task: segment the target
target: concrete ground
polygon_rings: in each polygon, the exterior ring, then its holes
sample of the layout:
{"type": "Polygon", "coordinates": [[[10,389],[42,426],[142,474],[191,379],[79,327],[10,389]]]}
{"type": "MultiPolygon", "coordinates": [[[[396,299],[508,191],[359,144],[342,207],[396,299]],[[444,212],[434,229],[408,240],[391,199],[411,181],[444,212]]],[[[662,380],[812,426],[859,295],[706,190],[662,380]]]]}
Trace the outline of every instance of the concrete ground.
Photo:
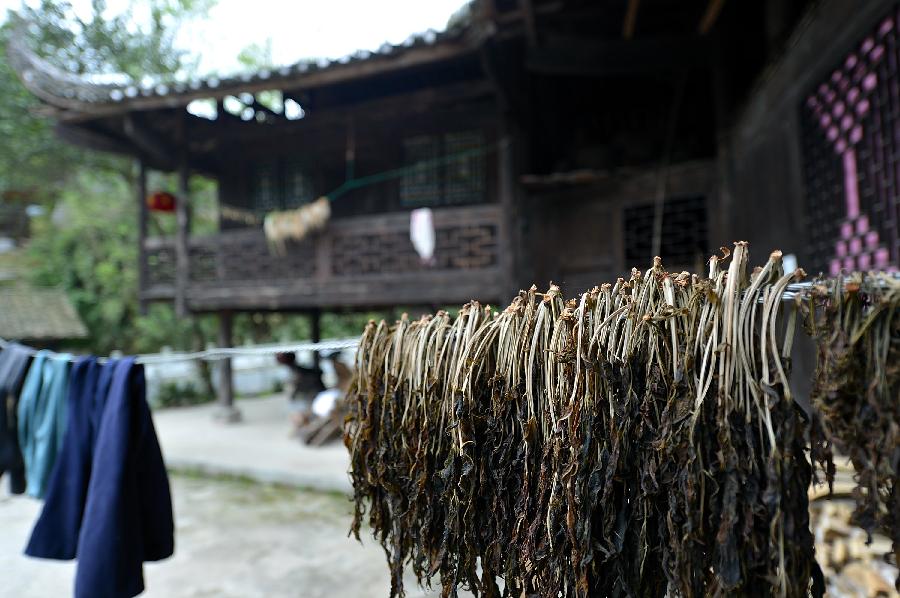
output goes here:
{"type": "MultiPolygon", "coordinates": [[[[341,494],[297,490],[262,484],[174,475],[172,481],[177,530],[175,556],[165,561],[145,565],[146,598],[272,598],[285,597],[322,598],[388,598],[389,580],[383,551],[373,540],[365,537],[363,545],[347,536],[350,518],[350,501],[341,494]]],[[[21,554],[42,503],[29,498],[5,496],[5,487],[0,502],[0,569],[3,573],[0,595],[19,598],[70,597],[75,568],[74,563],[31,559],[21,554]]],[[[407,580],[407,587],[410,598],[438,595],[418,589],[414,579],[407,580]]]]}
{"type": "MultiPolygon", "coordinates": [[[[214,423],[215,407],[211,405],[155,411],[154,419],[164,456],[170,469],[176,522],[176,553],[171,559],[145,566],[147,590],[142,596],[164,598],[278,598],[282,597],[385,598],[389,595],[389,574],[382,549],[369,537],[361,544],[347,535],[351,519],[347,471],[350,459],[341,443],[314,450],[289,437],[290,427],[286,398],[278,396],[238,401],[244,422],[237,424],[214,423]]],[[[21,598],[65,597],[71,594],[75,564],[25,558],[22,553],[42,503],[23,496],[7,496],[5,478],[0,491],[0,595],[21,598]]],[[[440,595],[419,589],[414,579],[408,579],[407,588],[410,598],[440,595]]]]}
{"type": "Polygon", "coordinates": [[[351,493],[351,488],[348,475],[349,455],[341,442],[324,447],[310,448],[290,436],[288,401],[281,394],[262,398],[239,400],[236,404],[244,420],[236,424],[222,424],[212,421],[217,409],[212,404],[162,410],[154,412],[154,420],[166,463],[171,469],[196,471],[208,474],[225,474],[304,488],[351,493]]]}

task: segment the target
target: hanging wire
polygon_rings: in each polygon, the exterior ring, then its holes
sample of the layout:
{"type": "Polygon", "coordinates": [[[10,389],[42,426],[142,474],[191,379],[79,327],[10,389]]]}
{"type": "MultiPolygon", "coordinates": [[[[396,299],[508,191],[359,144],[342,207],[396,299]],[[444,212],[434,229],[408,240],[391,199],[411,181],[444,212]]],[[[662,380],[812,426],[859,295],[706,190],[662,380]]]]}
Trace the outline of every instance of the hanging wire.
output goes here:
{"type": "MultiPolygon", "coordinates": [[[[142,364],[163,364],[195,360],[216,361],[242,356],[255,356],[274,355],[278,353],[308,351],[323,352],[336,351],[357,348],[360,338],[333,339],[316,342],[309,341],[270,345],[224,348],[213,348],[201,351],[189,352],[179,352],[136,355],[136,362],[142,364]]],[[[834,283],[839,279],[830,279],[793,283],[787,286],[781,297],[782,302],[790,302],[816,285],[834,283]]],[[[67,353],[51,352],[51,358],[73,360],[79,356],[67,353]]],[[[4,349],[12,343],[0,337],[0,349],[4,349]]],[[[851,278],[842,278],[844,286],[857,283],[851,278]]],[[[896,272],[891,274],[894,280],[900,282],[900,273],[896,272]]],[[[38,353],[34,348],[22,346],[32,354],[38,353]]]]}
{"type": "MultiPolygon", "coordinates": [[[[284,344],[244,347],[222,348],[213,348],[201,351],[189,352],[179,352],[152,354],[142,354],[135,356],[137,363],[154,365],[195,360],[216,361],[241,356],[255,356],[274,355],[278,353],[309,351],[323,352],[336,351],[354,348],[358,345],[358,338],[347,338],[343,339],[334,339],[317,342],[299,342],[284,344]]],[[[51,352],[51,358],[74,360],[79,356],[66,353],[51,352]]],[[[0,348],[5,348],[13,343],[0,337],[0,348]]],[[[37,350],[26,346],[22,347],[32,354],[36,354],[37,350]]],[[[100,360],[110,359],[107,357],[100,360]]]]}

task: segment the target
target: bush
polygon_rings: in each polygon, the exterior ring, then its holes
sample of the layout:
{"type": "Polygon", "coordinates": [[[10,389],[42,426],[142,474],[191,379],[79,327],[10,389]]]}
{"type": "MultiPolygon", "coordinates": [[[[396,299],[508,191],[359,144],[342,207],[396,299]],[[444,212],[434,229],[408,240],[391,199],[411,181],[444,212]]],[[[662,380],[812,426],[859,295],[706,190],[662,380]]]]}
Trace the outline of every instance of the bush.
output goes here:
{"type": "Polygon", "coordinates": [[[214,398],[199,391],[193,382],[165,382],[160,387],[156,397],[152,402],[155,408],[159,408],[176,407],[194,405],[211,402],[214,398]]]}

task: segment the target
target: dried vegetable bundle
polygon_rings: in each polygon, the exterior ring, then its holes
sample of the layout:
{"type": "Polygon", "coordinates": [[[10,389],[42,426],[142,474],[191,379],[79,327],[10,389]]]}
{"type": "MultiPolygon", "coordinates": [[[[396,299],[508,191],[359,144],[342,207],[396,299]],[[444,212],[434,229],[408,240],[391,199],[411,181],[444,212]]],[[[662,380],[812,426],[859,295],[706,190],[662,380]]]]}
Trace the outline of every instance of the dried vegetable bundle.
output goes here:
{"type": "Polygon", "coordinates": [[[807,488],[813,474],[805,452],[805,415],[792,400],[787,381],[795,311],[782,319],[781,292],[803,272],[782,276],[780,251],[748,275],[746,243],[737,243],[733,254],[710,260],[708,278],[665,272],[658,258],[649,270],[602,286],[567,303],[555,285],[547,293],[523,292],[501,314],[471,302],[453,319],[443,312],[411,322],[369,324],[361,339],[345,431],[355,495],[354,534],[367,522],[385,551],[392,574],[392,596],[403,595],[402,571],[408,565],[424,584],[439,574],[444,596],[454,596],[459,585],[485,596],[584,596],[821,595],[823,586],[809,529],[807,488]]]}
{"type": "Polygon", "coordinates": [[[853,496],[857,505],[851,521],[866,530],[870,536],[878,528],[884,529],[892,540],[895,563],[900,563],[900,388],[900,279],[886,274],[858,276],[846,282],[839,280],[815,284],[801,302],[806,330],[817,342],[817,367],[810,399],[816,415],[813,449],[816,460],[823,463],[829,483],[834,481],[832,446],[849,459],[856,473],[853,496]]]}

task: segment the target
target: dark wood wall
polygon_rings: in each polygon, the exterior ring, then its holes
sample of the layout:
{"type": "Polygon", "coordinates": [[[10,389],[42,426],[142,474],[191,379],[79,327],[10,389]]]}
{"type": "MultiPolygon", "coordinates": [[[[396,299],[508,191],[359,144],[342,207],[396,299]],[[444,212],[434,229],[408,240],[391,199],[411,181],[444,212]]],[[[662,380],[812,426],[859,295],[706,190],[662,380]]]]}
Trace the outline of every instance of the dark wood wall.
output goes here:
{"type": "MultiPolygon", "coordinates": [[[[483,169],[483,192],[450,203],[456,205],[497,201],[497,148],[498,136],[496,107],[489,97],[452,105],[439,105],[430,109],[414,105],[418,98],[401,95],[393,100],[395,109],[370,115],[363,108],[342,119],[325,119],[320,123],[317,115],[311,115],[308,126],[294,126],[263,138],[251,139],[224,152],[220,181],[223,203],[253,211],[253,179],[261,165],[273,162],[281,164],[288,160],[298,160],[310,175],[315,197],[331,193],[340,188],[350,177],[356,179],[385,174],[408,165],[404,141],[419,136],[430,136],[440,140],[446,134],[478,132],[484,145],[483,153],[472,157],[483,169]],[[348,163],[348,147],[352,153],[352,163],[348,163]]],[[[401,176],[390,176],[341,193],[332,203],[333,217],[338,218],[406,210],[416,206],[401,200],[401,176]]],[[[225,221],[222,228],[241,227],[240,223],[225,221]]],[[[441,163],[436,169],[443,173],[447,165],[441,163]]]]}
{"type": "MultiPolygon", "coordinates": [[[[659,173],[653,167],[624,171],[584,183],[529,185],[525,207],[526,219],[524,236],[527,240],[520,283],[546,285],[551,281],[562,285],[565,293],[573,296],[603,282],[612,282],[634,267],[645,269],[652,263],[647,226],[652,220],[659,173]]],[[[722,227],[716,216],[718,203],[716,166],[712,159],[676,164],[669,171],[666,197],[664,263],[672,272],[684,269],[701,270],[709,251],[723,242],[716,234],[722,227]]]]}
{"type": "Polygon", "coordinates": [[[769,67],[767,75],[749,95],[732,126],[722,132],[719,151],[722,180],[722,214],[728,236],[748,241],[759,251],[767,252],[774,247],[797,255],[801,266],[812,258],[807,249],[808,215],[804,206],[805,189],[801,139],[800,110],[806,95],[889,11],[894,2],[881,1],[860,3],[854,0],[829,0],[818,4],[794,33],[780,58],[769,67]]]}

